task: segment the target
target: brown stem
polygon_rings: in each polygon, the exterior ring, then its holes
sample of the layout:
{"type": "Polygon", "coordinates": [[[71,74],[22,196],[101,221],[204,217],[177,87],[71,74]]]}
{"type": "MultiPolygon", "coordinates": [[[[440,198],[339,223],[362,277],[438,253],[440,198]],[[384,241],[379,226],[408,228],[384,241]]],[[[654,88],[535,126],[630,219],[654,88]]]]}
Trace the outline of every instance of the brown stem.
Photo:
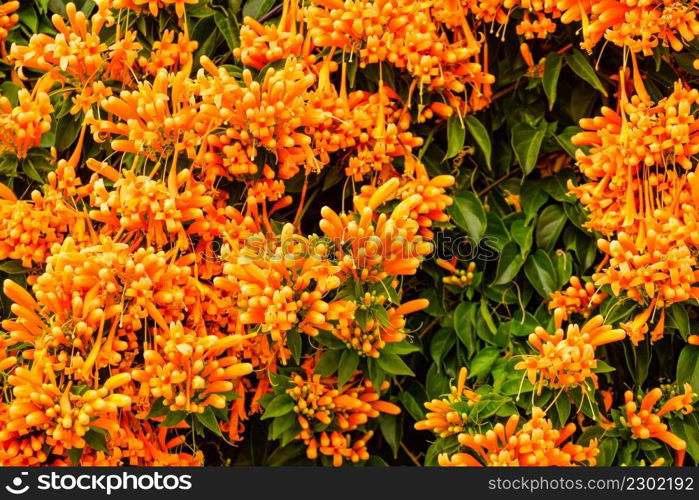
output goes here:
{"type": "Polygon", "coordinates": [[[277,5],[264,15],[257,21],[261,24],[262,24],[268,20],[271,19],[281,12],[283,7],[283,3],[277,5]]]}
{"type": "Polygon", "coordinates": [[[421,332],[418,336],[420,338],[422,338],[437,322],[438,321],[437,318],[434,318],[421,332]]]}
{"type": "Polygon", "coordinates": [[[417,467],[421,467],[422,466],[414,454],[409,450],[402,440],[400,443],[401,448],[408,456],[411,460],[417,467]]]}
{"type": "Polygon", "coordinates": [[[508,179],[521,170],[520,166],[516,168],[504,175],[497,179],[492,183],[476,194],[479,198],[481,197],[492,189],[496,187],[503,182],[508,179]]]}

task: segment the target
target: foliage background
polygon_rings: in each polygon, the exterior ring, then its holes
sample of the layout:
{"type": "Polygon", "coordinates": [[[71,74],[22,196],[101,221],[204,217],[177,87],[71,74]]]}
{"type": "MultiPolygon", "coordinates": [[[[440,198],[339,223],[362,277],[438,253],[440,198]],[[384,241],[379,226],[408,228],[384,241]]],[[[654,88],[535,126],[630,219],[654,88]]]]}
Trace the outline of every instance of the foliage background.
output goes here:
{"type": "MultiPolygon", "coordinates": [[[[456,239],[466,234],[480,243],[462,263],[475,262],[475,280],[467,287],[443,285],[444,271],[432,260],[425,262],[416,276],[404,282],[404,296],[429,298],[429,309],[411,316],[409,327],[417,350],[402,357],[416,376],[397,376],[390,398],[405,410],[398,416],[381,416],[379,437],[374,440],[370,465],[435,465],[437,453],[456,450],[454,439],[434,439],[412,427],[425,416],[424,402],[447,392],[461,365],[469,368],[469,383],[485,396],[473,418],[482,422],[551,403],[556,394],[547,389],[538,397],[514,368],[520,354],[528,353],[527,337],[536,326],[553,327],[553,317],[546,304],[550,294],[565,287],[571,276],[590,276],[601,259],[594,235],[584,228],[585,215],[578,201],[568,193],[567,181],[578,182],[571,136],[581,130],[577,125],[580,118],[598,115],[601,105],[615,106],[616,72],[622,62],[621,50],[608,46],[597,63],[578,49],[577,25],[561,25],[552,37],[529,42],[536,66],[528,67],[521,53],[513,22],[503,27],[504,37],[490,36],[487,46],[492,73],[496,76],[491,106],[475,115],[415,125],[413,130],[426,141],[417,154],[432,175],[453,174],[458,181],[453,190],[452,222],[443,224],[444,237],[456,239]],[[517,211],[505,198],[512,194],[521,196],[521,211],[517,211]]],[[[669,308],[664,339],[652,345],[647,340],[635,348],[627,341],[601,348],[607,368],[600,375],[603,385],[620,394],[628,388],[646,388],[673,381],[699,386],[699,347],[687,345],[686,339],[699,322],[696,305],[686,303],[669,308]]],[[[243,70],[231,51],[238,46],[239,29],[244,15],[275,24],[282,6],[274,0],[202,0],[187,9],[191,39],[198,42],[193,71],[197,71],[199,57],[205,54],[234,74],[243,70]]],[[[20,162],[7,154],[0,159],[0,180],[19,193],[31,191],[51,168],[48,149],[55,146],[60,156],[67,156],[79,133],[79,119],[67,113],[71,104],[56,93],[51,100],[59,111],[39,150],[20,162]]],[[[661,457],[674,461],[669,447],[657,442],[642,444],[607,433],[591,421],[595,416],[578,394],[557,399],[548,416],[561,425],[574,418],[588,427],[578,442],[601,436],[599,465],[647,463],[661,457]]],[[[237,447],[224,446],[211,434],[204,444],[208,464],[291,465],[309,464],[301,442],[280,443],[269,439],[269,422],[256,417],[248,422],[245,441],[237,447]]],[[[667,94],[678,74],[691,84],[699,75],[691,63],[699,54],[696,41],[680,54],[662,48],[640,61],[648,92],[656,99],[667,94]]],[[[8,42],[26,43],[32,33],[55,33],[49,21],[51,13],[64,14],[64,2],[57,0],[22,1],[19,27],[10,32],[8,42]]],[[[313,231],[323,204],[339,209],[344,177],[340,169],[327,169],[313,178],[308,190],[316,194],[303,218],[309,232],[313,231]]],[[[158,17],[136,16],[131,21],[144,47],[150,47],[165,29],[178,27],[173,11],[164,9],[158,17]]],[[[687,441],[688,463],[699,461],[699,426],[694,415],[673,421],[670,427],[687,441]]],[[[600,309],[610,324],[618,325],[640,311],[631,301],[609,297],[600,309]]],[[[350,86],[376,91],[379,72],[376,64],[358,70],[356,62],[349,69],[350,86]]],[[[383,77],[404,99],[408,96],[410,79],[384,64],[383,77]]],[[[10,80],[10,67],[2,66],[0,93],[12,99],[19,87],[10,80]]],[[[20,281],[25,270],[17,262],[0,263],[0,275],[20,281]]],[[[293,194],[301,190],[300,176],[287,183],[287,191],[293,194]]],[[[85,148],[89,158],[99,148],[88,138],[85,148]]],[[[75,2],[86,13],[94,7],[90,0],[75,2]]],[[[449,244],[443,244],[441,257],[449,257],[449,244]]],[[[8,316],[8,301],[3,297],[3,318],[8,316]]]]}

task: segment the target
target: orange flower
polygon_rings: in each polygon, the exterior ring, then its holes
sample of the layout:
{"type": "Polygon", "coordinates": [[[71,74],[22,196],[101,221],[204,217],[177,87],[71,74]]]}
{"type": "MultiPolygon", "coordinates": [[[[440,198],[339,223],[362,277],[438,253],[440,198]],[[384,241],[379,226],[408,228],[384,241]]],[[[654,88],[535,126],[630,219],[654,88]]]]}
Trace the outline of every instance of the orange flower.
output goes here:
{"type": "Polygon", "coordinates": [[[3,58],[7,57],[5,46],[5,40],[7,39],[9,32],[19,20],[19,16],[15,11],[19,8],[20,4],[19,1],[11,1],[0,4],[0,54],[3,58]]]}
{"type": "Polygon", "coordinates": [[[588,378],[592,379],[596,387],[597,379],[594,370],[597,366],[597,360],[595,356],[595,348],[601,345],[622,340],[626,335],[624,331],[604,324],[604,318],[600,315],[591,319],[580,328],[577,324],[569,324],[566,332],[560,327],[552,336],[541,327],[537,327],[534,333],[529,336],[529,343],[537,350],[538,354],[524,356],[524,360],[515,365],[515,369],[525,370],[529,380],[532,384],[536,384],[538,379],[539,393],[545,384],[555,388],[567,389],[574,386],[581,386],[586,389],[585,382],[588,378]]]}
{"type": "Polygon", "coordinates": [[[149,57],[141,56],[138,60],[140,66],[148,73],[153,76],[157,76],[160,70],[164,68],[171,72],[175,72],[182,68],[188,74],[193,62],[193,54],[196,50],[198,46],[198,42],[190,40],[186,33],[179,33],[177,43],[174,43],[175,33],[170,30],[165,30],[162,35],[161,39],[153,43],[152,50],[149,57]]]}
{"type": "Polygon", "coordinates": [[[630,390],[625,393],[625,405],[626,417],[622,422],[631,430],[633,439],[657,439],[666,443],[675,450],[683,450],[687,447],[685,441],[669,431],[667,424],[661,422],[661,417],[667,413],[681,410],[686,414],[692,411],[692,400],[694,396],[690,384],[684,384],[685,394],[671,398],[665,402],[660,411],[653,413],[653,407],[663,396],[663,392],[658,388],[653,389],[644,396],[639,407],[634,400],[634,395],[630,390]]]}
{"type": "Polygon", "coordinates": [[[589,282],[583,284],[578,277],[574,276],[570,278],[570,286],[563,291],[557,291],[551,294],[551,298],[548,304],[548,309],[553,310],[556,323],[556,328],[560,328],[563,321],[569,320],[569,315],[574,313],[579,314],[586,318],[590,315],[591,311],[601,304],[607,296],[607,293],[596,291],[593,284],[589,282]]]}
{"type": "Polygon", "coordinates": [[[6,432],[17,432],[22,434],[36,430],[45,432],[47,444],[60,446],[67,449],[85,447],[84,436],[91,427],[99,427],[109,432],[118,427],[117,414],[120,409],[129,407],[131,399],[128,395],[116,393],[113,391],[131,380],[127,373],[108,378],[98,390],[85,389],[78,392],[73,391],[70,383],[64,388],[59,388],[56,384],[54,372],[43,357],[36,357],[31,370],[19,366],[8,378],[8,382],[13,388],[14,398],[7,408],[10,419],[5,426],[6,432]]]}
{"type": "Polygon", "coordinates": [[[653,49],[659,45],[668,46],[677,51],[682,50],[685,42],[691,42],[699,32],[699,21],[697,21],[693,2],[685,3],[672,0],[652,0],[644,2],[634,2],[626,0],[606,0],[601,2],[591,2],[590,18],[583,30],[585,41],[582,46],[591,51],[602,37],[621,47],[627,47],[634,52],[640,52],[647,56],[652,54],[653,49]]]}
{"type": "Polygon", "coordinates": [[[20,89],[17,94],[18,104],[14,108],[5,96],[0,96],[0,151],[10,151],[19,158],[25,158],[29,150],[40,145],[42,136],[51,130],[51,114],[54,110],[48,95],[44,92],[37,92],[33,95],[25,89],[20,89]]]}
{"type": "Polygon", "coordinates": [[[459,372],[458,380],[456,386],[452,386],[450,394],[440,399],[434,399],[423,404],[430,411],[426,415],[426,419],[415,423],[414,427],[418,430],[430,430],[442,438],[447,437],[464,432],[466,423],[468,422],[468,414],[459,411],[459,409],[453,407],[465,402],[469,406],[480,400],[481,396],[469,389],[465,388],[465,383],[467,375],[466,367],[462,367],[459,372]]]}
{"type": "Polygon", "coordinates": [[[695,201],[699,195],[699,178],[694,170],[692,159],[699,150],[699,123],[695,121],[692,106],[699,102],[699,91],[685,88],[680,82],[676,82],[673,94],[655,103],[651,102],[640,78],[634,57],[634,85],[638,94],[627,100],[622,80],[620,112],[603,107],[602,116],[581,121],[581,126],[588,130],[573,137],[574,144],[591,146],[589,153],[577,152],[577,160],[581,171],[592,181],[576,187],[569,184],[571,190],[589,210],[588,227],[602,232],[607,239],[599,240],[598,246],[608,257],[607,266],[592,276],[596,286],[609,285],[616,296],[622,293],[645,306],[645,310],[623,326],[635,345],[643,338],[649,330],[647,322],[657,309],[661,310],[659,319],[650,336],[652,342],[662,337],[664,326],[664,307],[699,296],[695,283],[699,278],[699,270],[694,255],[699,239],[695,230],[697,218],[695,201]]]}
{"type": "Polygon", "coordinates": [[[487,466],[571,466],[584,462],[594,466],[598,455],[597,440],[593,439],[586,447],[568,442],[564,444],[576,430],[576,426],[570,423],[560,430],[555,429],[551,421],[546,419],[545,413],[539,407],[532,407],[532,420],[526,421],[520,430],[516,430],[520,418],[517,414],[510,417],[505,425],[499,423],[484,434],[459,434],[459,442],[464,446],[471,449],[479,460],[467,453],[458,453],[450,457],[444,453],[439,456],[439,465],[444,466],[482,466],[480,460],[487,466]]]}
{"type": "Polygon", "coordinates": [[[237,357],[224,355],[228,350],[241,344],[244,339],[240,334],[220,338],[213,335],[199,336],[179,323],[171,323],[167,330],[155,333],[152,348],[144,350],[144,367],[133,371],[134,380],[141,384],[139,394],[143,397],[149,393],[156,399],[162,398],[162,405],[168,407],[172,411],[182,410],[189,413],[202,413],[207,406],[221,409],[226,406],[228,399],[225,393],[230,393],[234,387],[233,380],[252,373],[252,365],[248,363],[240,363],[237,357]]]}

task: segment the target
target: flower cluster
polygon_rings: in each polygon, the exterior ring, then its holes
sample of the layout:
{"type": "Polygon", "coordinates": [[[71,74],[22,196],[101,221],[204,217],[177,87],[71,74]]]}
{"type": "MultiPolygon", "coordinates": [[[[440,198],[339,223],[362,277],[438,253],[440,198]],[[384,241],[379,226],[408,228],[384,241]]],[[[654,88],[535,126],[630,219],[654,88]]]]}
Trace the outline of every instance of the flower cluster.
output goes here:
{"type": "Polygon", "coordinates": [[[597,360],[595,356],[595,348],[602,345],[622,340],[626,335],[622,329],[614,329],[610,326],[604,324],[604,318],[598,315],[588,321],[581,327],[576,324],[569,324],[566,331],[560,328],[552,335],[539,326],[529,337],[529,342],[539,353],[525,356],[524,360],[515,365],[515,369],[526,370],[526,374],[531,384],[538,384],[540,392],[545,383],[549,387],[565,389],[580,386],[585,390],[585,383],[588,378],[597,386],[597,377],[594,372],[597,367],[597,360]]]}
{"type": "Polygon", "coordinates": [[[450,456],[446,453],[439,456],[439,465],[444,466],[570,466],[587,463],[594,466],[598,453],[597,440],[593,439],[587,446],[566,442],[576,430],[575,424],[570,423],[560,430],[555,428],[552,422],[546,418],[546,413],[535,406],[532,410],[532,417],[517,430],[520,419],[518,415],[512,415],[505,424],[499,423],[484,434],[460,433],[458,439],[460,444],[471,451],[471,453],[460,452],[450,456]]]}
{"type": "Polygon", "coordinates": [[[442,438],[458,434],[464,432],[466,423],[468,422],[468,415],[459,408],[464,402],[468,407],[481,399],[480,395],[465,387],[466,378],[468,373],[465,367],[460,369],[456,386],[451,386],[451,392],[443,398],[425,402],[425,406],[429,411],[426,416],[425,420],[416,422],[415,429],[420,430],[430,430],[442,438]]]}
{"type": "Polygon", "coordinates": [[[582,283],[579,277],[573,276],[569,281],[570,286],[564,290],[555,292],[551,295],[551,299],[548,304],[549,310],[553,310],[557,329],[561,327],[563,321],[568,321],[571,314],[577,314],[587,318],[595,308],[601,304],[607,296],[606,293],[596,290],[591,282],[582,283]]]}
{"type": "Polygon", "coordinates": [[[675,450],[685,450],[686,442],[676,435],[669,431],[668,425],[662,422],[662,417],[669,413],[680,411],[686,415],[693,411],[692,405],[694,396],[690,384],[684,384],[684,394],[669,398],[657,412],[652,409],[664,394],[660,388],[655,388],[648,392],[640,401],[640,406],[635,400],[634,395],[631,391],[627,391],[624,396],[625,400],[624,410],[626,415],[622,419],[622,424],[630,430],[634,439],[656,439],[666,443],[675,450]]]}
{"type": "Polygon", "coordinates": [[[692,159],[699,149],[699,123],[695,122],[693,107],[699,100],[699,91],[687,88],[677,81],[673,94],[655,103],[650,100],[642,83],[636,78],[636,94],[627,100],[623,92],[619,112],[603,107],[601,116],[580,121],[585,130],[572,138],[575,144],[589,147],[588,153],[578,150],[577,157],[579,169],[590,181],[577,186],[570,185],[571,190],[589,211],[588,227],[602,233],[607,238],[599,240],[599,248],[609,257],[606,266],[593,276],[596,286],[609,285],[616,296],[622,293],[645,306],[645,310],[624,326],[633,342],[638,343],[648,332],[648,320],[657,308],[660,317],[651,335],[653,341],[663,336],[665,306],[699,296],[696,286],[699,272],[694,254],[699,243],[696,230],[698,185],[692,159]]]}

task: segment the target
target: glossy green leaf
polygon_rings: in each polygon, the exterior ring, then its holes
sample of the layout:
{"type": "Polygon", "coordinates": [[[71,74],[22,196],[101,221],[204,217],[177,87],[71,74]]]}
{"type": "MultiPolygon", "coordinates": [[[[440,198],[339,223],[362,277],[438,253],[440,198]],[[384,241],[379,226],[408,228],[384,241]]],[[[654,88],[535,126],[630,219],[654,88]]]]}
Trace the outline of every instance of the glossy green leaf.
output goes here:
{"type": "Polygon", "coordinates": [[[343,351],[338,364],[338,386],[341,387],[347,382],[357,369],[359,362],[359,357],[358,352],[354,349],[348,349],[343,351]]]}
{"type": "Polygon", "coordinates": [[[485,211],[481,202],[474,193],[467,191],[463,191],[454,198],[454,202],[450,209],[450,213],[454,221],[459,227],[465,231],[467,236],[475,243],[479,242],[482,238],[486,230],[487,222],[485,211]]]}
{"type": "Polygon", "coordinates": [[[567,220],[565,213],[561,205],[548,205],[541,213],[537,221],[535,232],[535,240],[538,247],[543,249],[548,252],[552,250],[556,242],[559,238],[567,220]]]}
{"type": "Polygon", "coordinates": [[[453,114],[449,119],[447,123],[447,146],[446,159],[454,158],[463,148],[465,139],[465,127],[461,119],[457,114],[453,114]]]}
{"type": "Polygon", "coordinates": [[[557,290],[557,282],[555,270],[551,260],[547,253],[540,249],[530,255],[524,265],[525,274],[528,280],[543,299],[549,300],[550,294],[557,290]]]}
{"type": "Polygon", "coordinates": [[[510,241],[503,249],[499,257],[495,279],[493,282],[494,285],[498,285],[508,283],[512,281],[518,273],[524,262],[523,258],[517,243],[510,241]]]}
{"type": "Polygon", "coordinates": [[[546,55],[542,80],[542,84],[549,103],[549,110],[553,109],[557,94],[557,87],[563,61],[562,56],[555,52],[551,52],[546,55]]]}
{"type": "Polygon", "coordinates": [[[409,375],[414,376],[413,372],[398,355],[384,352],[376,359],[378,364],[386,373],[394,375],[409,375]]]}
{"type": "Polygon", "coordinates": [[[469,132],[476,142],[483,153],[486,161],[486,165],[490,168],[491,164],[492,147],[489,134],[484,125],[473,115],[469,114],[464,118],[464,122],[469,131],[469,132]]]}
{"type": "Polygon", "coordinates": [[[484,375],[489,371],[491,366],[500,355],[500,348],[490,346],[492,347],[487,347],[479,351],[472,360],[469,366],[469,377],[478,377],[484,375]]]}
{"type": "Polygon", "coordinates": [[[214,20],[216,25],[223,36],[230,50],[232,51],[240,45],[240,34],[235,20],[222,12],[216,11],[214,15],[214,20]]]}
{"type": "Polygon", "coordinates": [[[287,394],[280,394],[275,397],[271,401],[265,408],[265,411],[261,418],[263,420],[281,416],[292,411],[295,405],[294,400],[287,394]]]}
{"type": "Polygon", "coordinates": [[[574,49],[569,53],[564,54],[565,60],[568,65],[577,75],[588,83],[594,88],[602,93],[602,95],[607,96],[607,92],[599,77],[585,55],[579,49],[574,49]]]}
{"type": "Polygon", "coordinates": [[[524,175],[528,175],[535,168],[544,137],[546,133],[546,126],[540,126],[536,129],[524,122],[518,122],[511,128],[511,144],[518,162],[524,175]]]}

